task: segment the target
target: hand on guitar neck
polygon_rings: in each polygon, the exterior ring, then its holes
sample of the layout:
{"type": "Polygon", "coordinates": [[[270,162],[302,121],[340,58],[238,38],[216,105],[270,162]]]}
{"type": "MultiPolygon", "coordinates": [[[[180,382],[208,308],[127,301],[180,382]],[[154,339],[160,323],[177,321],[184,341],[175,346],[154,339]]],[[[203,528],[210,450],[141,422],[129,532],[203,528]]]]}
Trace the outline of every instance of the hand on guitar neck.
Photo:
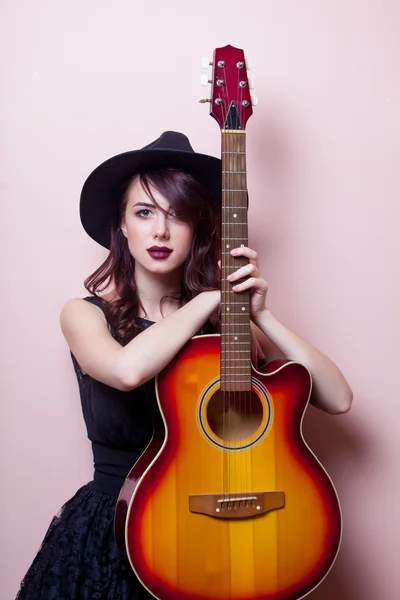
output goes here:
{"type": "Polygon", "coordinates": [[[313,376],[313,389],[310,402],[326,412],[334,414],[346,412],[350,409],[352,401],[352,392],[345,378],[337,366],[326,356],[303,339],[287,328],[270,312],[267,306],[268,285],[259,272],[257,252],[245,246],[233,249],[230,254],[234,257],[246,257],[250,262],[227,276],[227,280],[232,284],[232,291],[238,293],[248,290],[250,294],[250,318],[256,326],[252,328],[252,361],[255,367],[262,361],[268,362],[276,358],[285,358],[300,362],[309,369],[313,376]]]}
{"type": "Polygon", "coordinates": [[[266,309],[266,301],[268,289],[268,284],[260,275],[258,264],[258,256],[257,252],[250,248],[243,246],[232,250],[230,254],[234,257],[243,257],[248,258],[249,262],[247,265],[241,267],[236,271],[227,276],[228,281],[233,284],[232,290],[237,294],[246,290],[250,290],[250,316],[253,322],[257,323],[261,315],[266,309]],[[244,278],[248,278],[238,284],[234,282],[244,278]]]}

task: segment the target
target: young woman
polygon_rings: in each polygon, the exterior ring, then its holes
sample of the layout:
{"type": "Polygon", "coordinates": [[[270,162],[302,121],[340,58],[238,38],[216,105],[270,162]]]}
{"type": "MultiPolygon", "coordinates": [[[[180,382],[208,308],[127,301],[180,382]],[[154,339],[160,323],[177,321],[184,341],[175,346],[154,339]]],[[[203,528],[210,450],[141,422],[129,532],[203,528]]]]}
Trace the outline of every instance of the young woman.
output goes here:
{"type": "MultiPolygon", "coordinates": [[[[150,597],[136,579],[125,557],[117,550],[113,533],[113,519],[118,494],[130,469],[147,445],[152,435],[152,419],[149,403],[153,379],[195,334],[217,331],[220,301],[219,266],[221,165],[219,159],[195,153],[186,137],[179,133],[167,132],[145,148],[113,157],[98,167],[87,179],[81,194],[81,220],[86,231],[95,240],[111,250],[107,260],[84,284],[91,296],[68,301],[61,312],[61,326],[70,349],[79,384],[83,413],[94,456],[94,479],[80,489],[53,520],[40,549],[22,583],[17,600],[141,600],[150,597]]],[[[333,362],[281,324],[267,307],[267,282],[259,274],[256,251],[243,247],[232,250],[233,256],[245,256],[249,263],[227,276],[235,291],[250,290],[254,343],[253,361],[263,357],[264,362],[282,356],[304,363],[313,376],[312,403],[331,414],[349,411],[353,392],[333,362]]]]}

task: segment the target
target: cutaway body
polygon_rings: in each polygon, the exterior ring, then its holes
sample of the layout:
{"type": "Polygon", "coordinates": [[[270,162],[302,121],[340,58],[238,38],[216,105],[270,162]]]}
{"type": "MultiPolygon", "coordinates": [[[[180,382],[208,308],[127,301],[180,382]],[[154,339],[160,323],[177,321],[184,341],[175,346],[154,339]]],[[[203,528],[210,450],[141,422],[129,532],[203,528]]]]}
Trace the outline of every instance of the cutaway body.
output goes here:
{"type": "Polygon", "coordinates": [[[117,541],[125,548],[133,569],[145,587],[159,600],[296,600],[306,595],[319,584],[331,567],[337,554],[341,536],[341,515],[337,495],[328,475],[306,444],[301,434],[301,422],[310,397],[311,380],[308,370],[298,363],[282,363],[266,374],[252,370],[252,398],[243,401],[243,394],[230,395],[230,403],[218,420],[220,368],[220,337],[214,335],[198,337],[189,342],[157,380],[157,395],[162,418],[152,443],[132,470],[121,493],[116,514],[117,541]]]}

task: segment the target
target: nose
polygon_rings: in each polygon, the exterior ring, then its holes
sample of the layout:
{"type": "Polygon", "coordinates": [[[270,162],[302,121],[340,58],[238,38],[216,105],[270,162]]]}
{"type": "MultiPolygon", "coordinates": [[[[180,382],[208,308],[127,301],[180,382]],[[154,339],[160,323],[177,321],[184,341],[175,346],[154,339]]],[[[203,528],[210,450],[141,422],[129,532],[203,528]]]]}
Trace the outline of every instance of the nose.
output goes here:
{"type": "Polygon", "coordinates": [[[169,239],[170,236],[168,224],[168,218],[160,211],[155,220],[155,223],[153,235],[155,239],[169,239]]]}

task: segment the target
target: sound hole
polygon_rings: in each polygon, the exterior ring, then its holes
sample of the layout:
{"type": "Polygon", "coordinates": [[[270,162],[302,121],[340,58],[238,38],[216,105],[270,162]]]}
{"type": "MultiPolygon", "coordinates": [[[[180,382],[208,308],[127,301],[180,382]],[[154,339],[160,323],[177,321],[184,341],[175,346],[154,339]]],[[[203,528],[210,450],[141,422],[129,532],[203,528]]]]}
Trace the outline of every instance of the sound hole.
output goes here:
{"type": "Polygon", "coordinates": [[[219,388],[212,396],[207,407],[207,419],[210,427],[214,434],[223,440],[231,442],[239,442],[247,439],[253,435],[258,429],[262,421],[263,413],[263,407],[259,397],[253,390],[248,392],[222,392],[219,388]]]}

